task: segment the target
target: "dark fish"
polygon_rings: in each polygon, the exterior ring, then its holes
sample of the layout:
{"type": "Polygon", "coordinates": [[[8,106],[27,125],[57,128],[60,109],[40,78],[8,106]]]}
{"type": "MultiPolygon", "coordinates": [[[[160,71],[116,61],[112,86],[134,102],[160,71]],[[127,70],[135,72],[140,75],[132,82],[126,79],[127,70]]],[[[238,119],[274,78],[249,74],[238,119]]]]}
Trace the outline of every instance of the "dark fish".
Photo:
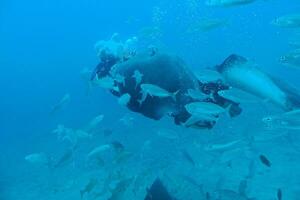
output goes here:
{"type": "Polygon", "coordinates": [[[209,192],[206,192],[206,200],[211,200],[211,196],[209,192]]]}
{"type": "Polygon", "coordinates": [[[113,131],[113,130],[107,128],[103,130],[104,137],[105,135],[106,137],[112,135],[113,131]]]}
{"type": "Polygon", "coordinates": [[[204,193],[203,189],[203,185],[200,184],[196,181],[198,180],[196,180],[192,177],[183,175],[182,178],[186,181],[193,185],[197,188],[202,192],[204,193]]]}
{"type": "Polygon", "coordinates": [[[62,167],[63,166],[67,164],[73,160],[73,150],[71,149],[67,151],[66,151],[58,161],[54,164],[54,168],[62,167]]]}
{"type": "Polygon", "coordinates": [[[247,184],[248,186],[247,181],[248,180],[242,180],[239,185],[238,191],[240,195],[245,196],[246,196],[247,184]]]}
{"type": "Polygon", "coordinates": [[[114,142],[111,142],[112,147],[116,150],[115,151],[119,153],[125,150],[125,148],[123,144],[117,141],[112,141],[114,142]]]}
{"type": "Polygon", "coordinates": [[[157,178],[153,183],[150,189],[148,189],[147,194],[144,200],[174,200],[174,199],[169,193],[159,178],[157,178]]]}
{"type": "Polygon", "coordinates": [[[278,200],[282,200],[282,191],[283,190],[279,189],[277,191],[277,198],[278,200]]]}
{"type": "Polygon", "coordinates": [[[98,183],[98,180],[93,178],[92,178],[84,188],[84,189],[80,191],[81,199],[83,198],[84,194],[89,193],[93,190],[98,183]]]}
{"type": "Polygon", "coordinates": [[[191,156],[186,150],[183,150],[181,151],[184,158],[190,163],[194,166],[196,165],[196,164],[191,156]]]}
{"type": "Polygon", "coordinates": [[[261,162],[266,166],[269,167],[271,167],[271,163],[267,157],[263,155],[260,155],[259,157],[261,162]]]}
{"type": "Polygon", "coordinates": [[[133,179],[134,178],[129,178],[127,179],[121,180],[111,192],[111,197],[107,199],[110,200],[118,200],[122,199],[123,196],[130,184],[132,183],[133,179]]]}

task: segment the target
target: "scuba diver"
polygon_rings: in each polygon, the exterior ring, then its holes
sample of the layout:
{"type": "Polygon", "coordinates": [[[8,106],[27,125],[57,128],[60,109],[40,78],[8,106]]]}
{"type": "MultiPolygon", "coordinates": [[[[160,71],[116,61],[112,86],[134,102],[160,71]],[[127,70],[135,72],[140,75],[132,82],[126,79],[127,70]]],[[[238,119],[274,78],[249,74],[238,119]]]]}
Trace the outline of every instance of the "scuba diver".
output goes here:
{"type": "Polygon", "coordinates": [[[214,72],[219,74],[221,78],[208,81],[204,81],[197,78],[195,74],[191,71],[181,59],[176,56],[164,53],[160,53],[155,47],[150,47],[144,51],[137,51],[136,45],[137,41],[136,37],[130,38],[124,44],[119,40],[117,34],[114,34],[110,40],[104,41],[99,41],[95,46],[100,62],[93,71],[91,78],[92,83],[101,85],[110,90],[112,94],[120,98],[131,111],[140,113],[147,117],[155,120],[159,120],[166,115],[173,117],[176,125],[183,125],[187,127],[212,129],[218,119],[220,113],[211,113],[197,114],[198,108],[192,107],[192,103],[197,103],[204,102],[203,106],[218,110],[221,108],[232,117],[238,116],[242,111],[238,102],[220,95],[219,91],[224,91],[234,87],[279,105],[286,110],[292,110],[300,107],[300,97],[297,92],[276,81],[261,71],[249,65],[246,59],[237,55],[231,55],[220,65],[216,66],[214,72]],[[195,109],[196,117],[191,113],[191,109],[195,109]]]}
{"type": "Polygon", "coordinates": [[[212,128],[217,120],[197,120],[190,124],[185,124],[191,115],[186,109],[185,105],[196,102],[200,100],[190,96],[188,92],[200,92],[205,97],[200,101],[213,103],[225,108],[229,108],[229,113],[231,117],[237,116],[241,113],[241,109],[238,104],[223,98],[218,95],[218,91],[230,88],[221,79],[214,82],[200,82],[193,73],[185,64],[181,59],[175,56],[159,52],[155,47],[149,47],[145,52],[137,52],[133,46],[137,40],[135,37],[128,40],[124,44],[119,41],[117,35],[113,35],[111,39],[107,41],[101,41],[96,44],[96,49],[100,58],[100,62],[92,73],[91,80],[97,82],[104,80],[109,77],[114,80],[113,88],[109,88],[112,94],[120,98],[125,94],[131,97],[126,105],[132,111],[140,113],[149,118],[157,120],[161,119],[163,116],[168,115],[174,118],[175,124],[183,124],[188,127],[203,128],[212,128]],[[171,94],[163,96],[163,92],[171,94]]]}

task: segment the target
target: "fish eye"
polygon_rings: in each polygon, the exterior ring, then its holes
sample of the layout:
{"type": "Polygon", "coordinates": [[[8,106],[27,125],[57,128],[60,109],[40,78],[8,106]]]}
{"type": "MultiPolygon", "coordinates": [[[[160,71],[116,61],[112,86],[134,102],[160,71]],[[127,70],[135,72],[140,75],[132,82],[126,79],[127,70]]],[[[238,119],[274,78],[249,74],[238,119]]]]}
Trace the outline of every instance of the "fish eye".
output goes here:
{"type": "Polygon", "coordinates": [[[270,117],[267,117],[263,118],[264,123],[265,122],[269,122],[272,121],[272,118],[270,117]]]}
{"type": "Polygon", "coordinates": [[[279,60],[281,62],[285,62],[286,61],[286,57],[285,56],[281,56],[279,60]]]}

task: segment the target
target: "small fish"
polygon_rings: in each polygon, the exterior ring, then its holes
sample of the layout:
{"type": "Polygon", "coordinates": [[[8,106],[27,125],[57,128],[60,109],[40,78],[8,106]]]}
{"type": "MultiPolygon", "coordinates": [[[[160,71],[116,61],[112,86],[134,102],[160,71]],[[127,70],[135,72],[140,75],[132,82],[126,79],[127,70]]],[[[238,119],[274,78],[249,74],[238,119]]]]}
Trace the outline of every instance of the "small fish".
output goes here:
{"type": "Polygon", "coordinates": [[[95,188],[98,183],[98,180],[97,179],[91,178],[85,187],[80,191],[81,199],[83,199],[83,198],[86,193],[88,194],[95,188]]]}
{"type": "Polygon", "coordinates": [[[89,153],[88,152],[87,158],[90,159],[96,157],[97,157],[103,153],[104,152],[110,149],[111,149],[111,145],[107,144],[103,145],[102,145],[95,148],[89,153]]]}
{"type": "Polygon", "coordinates": [[[67,150],[58,160],[53,166],[54,168],[58,168],[63,166],[67,164],[72,161],[73,161],[73,150],[71,149],[69,150],[67,150]]]}
{"type": "Polygon", "coordinates": [[[152,27],[146,27],[142,28],[139,32],[139,38],[150,40],[154,40],[160,38],[162,35],[162,31],[160,27],[156,26],[152,27]]]}
{"type": "Polygon", "coordinates": [[[52,133],[57,134],[58,137],[62,136],[65,131],[65,129],[66,129],[64,125],[59,124],[58,126],[57,124],[57,128],[52,131],[52,133]]]}
{"type": "Polygon", "coordinates": [[[124,125],[129,127],[133,125],[134,118],[131,116],[127,114],[123,116],[119,121],[123,123],[124,125]]]}
{"type": "Polygon", "coordinates": [[[202,92],[199,90],[192,89],[188,89],[188,91],[186,95],[187,96],[188,96],[195,100],[199,100],[201,101],[206,99],[210,99],[208,98],[212,99],[213,98],[212,94],[206,94],[202,92]]]}
{"type": "Polygon", "coordinates": [[[177,132],[173,130],[169,129],[161,129],[157,131],[157,135],[164,138],[171,140],[177,140],[179,138],[177,132]]]}
{"type": "Polygon", "coordinates": [[[119,74],[116,74],[114,77],[114,79],[116,82],[122,84],[125,88],[125,77],[119,74]]]}
{"type": "Polygon", "coordinates": [[[91,79],[91,75],[93,72],[94,71],[87,69],[89,68],[83,68],[85,69],[81,70],[80,75],[85,84],[86,88],[86,94],[88,95],[90,92],[92,88],[92,83],[90,79],[91,79]]]}
{"type": "Polygon", "coordinates": [[[111,190],[111,196],[106,200],[118,200],[123,199],[123,196],[130,184],[132,183],[133,179],[134,178],[127,178],[129,179],[125,179],[118,182],[114,189],[111,190]]]}
{"type": "Polygon", "coordinates": [[[200,122],[209,121],[214,122],[218,120],[218,118],[212,115],[199,113],[196,113],[194,114],[183,123],[182,125],[186,127],[192,127],[196,124],[200,122]]]}
{"type": "Polygon", "coordinates": [[[300,36],[300,33],[299,36],[296,37],[290,40],[289,43],[290,46],[296,48],[300,48],[300,38],[299,40],[300,36]]]}
{"type": "Polygon", "coordinates": [[[113,130],[108,128],[106,128],[104,129],[103,130],[104,137],[105,135],[106,137],[112,135],[113,134],[113,130]]]}
{"type": "Polygon", "coordinates": [[[57,129],[56,129],[52,132],[57,134],[57,136],[58,140],[62,142],[66,142],[72,145],[73,147],[77,145],[78,139],[78,138],[74,130],[66,127],[62,125],[58,125],[57,129]]]}
{"type": "Polygon", "coordinates": [[[189,176],[183,175],[182,174],[182,178],[186,181],[194,186],[199,189],[199,191],[203,192],[203,185],[198,183],[197,180],[195,180],[196,177],[189,176]]]}
{"type": "Polygon", "coordinates": [[[227,142],[229,143],[217,144],[211,144],[205,147],[204,150],[207,151],[221,151],[221,152],[231,149],[236,145],[242,141],[243,140],[234,140],[236,141],[227,142]]]}
{"type": "Polygon", "coordinates": [[[232,190],[228,190],[224,189],[226,190],[221,190],[217,191],[218,197],[217,199],[220,200],[248,200],[250,199],[232,190]]]}
{"type": "Polygon", "coordinates": [[[248,103],[257,102],[258,100],[258,98],[254,96],[253,95],[243,91],[239,89],[233,88],[231,88],[227,90],[222,90],[218,91],[218,95],[224,98],[225,99],[229,100],[235,103],[248,103]]]}
{"type": "Polygon", "coordinates": [[[32,164],[41,166],[44,165],[48,165],[49,163],[49,159],[45,153],[32,153],[34,154],[30,154],[26,156],[25,157],[24,159],[28,162],[32,164]]]}
{"type": "Polygon", "coordinates": [[[116,88],[114,79],[111,77],[107,76],[102,78],[98,78],[98,75],[96,75],[93,81],[91,82],[95,85],[105,89],[114,89],[116,88]]]}
{"type": "Polygon", "coordinates": [[[243,196],[246,196],[246,192],[247,188],[248,185],[247,180],[242,180],[239,185],[238,192],[240,194],[243,196]]]}
{"type": "Polygon", "coordinates": [[[139,70],[135,70],[133,75],[132,76],[135,80],[136,83],[135,88],[137,88],[138,84],[139,86],[142,81],[142,79],[144,75],[142,73],[141,74],[139,70]]]}
{"type": "Polygon", "coordinates": [[[116,152],[121,152],[125,150],[125,148],[123,144],[117,141],[112,141],[114,142],[111,142],[112,147],[114,148],[116,152]]]}
{"type": "Polygon", "coordinates": [[[263,155],[260,155],[259,157],[261,162],[263,162],[261,163],[268,167],[271,167],[271,163],[267,157],[263,155]]]}
{"type": "Polygon", "coordinates": [[[300,130],[300,109],[296,110],[295,110],[288,112],[286,112],[282,114],[273,115],[264,117],[262,120],[264,124],[268,127],[272,129],[277,129],[296,130],[300,130]]]}
{"type": "Polygon", "coordinates": [[[207,6],[218,7],[229,7],[243,5],[252,3],[256,1],[257,0],[207,0],[206,3],[207,6]]]}
{"type": "Polygon", "coordinates": [[[214,70],[206,69],[205,69],[195,72],[195,74],[198,80],[203,83],[208,83],[220,81],[223,81],[223,79],[222,75],[218,72],[214,70]]]}
{"type": "Polygon", "coordinates": [[[61,100],[54,106],[53,107],[50,113],[51,114],[53,114],[59,110],[60,110],[64,107],[69,103],[71,99],[71,95],[68,93],[66,94],[65,94],[61,100]]]}
{"type": "Polygon", "coordinates": [[[78,139],[88,139],[92,138],[92,135],[86,131],[79,129],[77,130],[75,130],[75,134],[78,139]]]}
{"type": "Polygon", "coordinates": [[[205,196],[206,200],[211,200],[211,196],[209,192],[206,192],[205,196]]]}
{"type": "Polygon", "coordinates": [[[152,84],[141,84],[142,94],[142,99],[140,100],[140,104],[142,104],[145,100],[148,95],[152,96],[151,97],[155,96],[160,98],[164,98],[171,97],[175,102],[176,100],[176,96],[179,91],[177,91],[173,93],[171,93],[164,89],[152,84]]]}
{"type": "Polygon", "coordinates": [[[280,57],[280,63],[284,64],[284,65],[296,67],[300,67],[300,49],[297,49],[285,55],[280,57]]]}
{"type": "Polygon", "coordinates": [[[189,32],[196,32],[196,33],[200,31],[204,32],[213,30],[214,29],[227,25],[229,23],[225,20],[221,19],[206,18],[202,18],[197,21],[189,28],[189,32]]]}
{"type": "Polygon", "coordinates": [[[296,13],[298,14],[290,14],[279,17],[275,19],[271,22],[272,25],[285,28],[299,28],[300,26],[300,14],[296,13]]]}
{"type": "Polygon", "coordinates": [[[115,156],[113,160],[113,163],[118,165],[119,164],[123,162],[125,162],[134,155],[132,154],[134,153],[127,151],[120,151],[122,152],[118,152],[115,156]]]}
{"type": "Polygon", "coordinates": [[[282,191],[283,190],[279,189],[277,191],[277,200],[282,200],[282,191]]]}
{"type": "Polygon", "coordinates": [[[104,116],[105,115],[101,114],[97,116],[91,120],[86,130],[89,132],[89,131],[93,130],[99,126],[100,122],[102,122],[104,118],[104,116]]]}
{"type": "Polygon", "coordinates": [[[118,103],[123,106],[127,106],[127,105],[130,101],[131,97],[130,94],[126,93],[124,94],[118,99],[118,103]]]}
{"type": "Polygon", "coordinates": [[[196,166],[196,164],[194,160],[191,156],[186,150],[182,150],[181,152],[183,156],[192,166],[196,166]]]}
{"type": "Polygon", "coordinates": [[[208,102],[195,102],[185,105],[186,110],[192,115],[201,114],[214,115],[218,115],[223,113],[227,111],[222,107],[216,104],[208,102]]]}

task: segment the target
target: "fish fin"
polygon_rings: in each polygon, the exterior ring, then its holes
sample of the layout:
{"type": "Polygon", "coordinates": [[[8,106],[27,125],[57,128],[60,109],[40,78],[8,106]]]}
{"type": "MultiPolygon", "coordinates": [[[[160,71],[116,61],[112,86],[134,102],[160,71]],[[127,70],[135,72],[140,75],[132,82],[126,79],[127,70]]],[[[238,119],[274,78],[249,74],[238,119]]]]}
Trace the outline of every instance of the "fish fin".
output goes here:
{"type": "Polygon", "coordinates": [[[140,100],[137,100],[140,106],[142,105],[142,104],[146,99],[148,95],[148,93],[144,92],[142,92],[142,96],[140,100]]]}
{"type": "Polygon", "coordinates": [[[225,110],[226,116],[227,116],[231,118],[230,111],[233,105],[234,104],[229,104],[228,106],[224,108],[225,110]]]}
{"type": "Polygon", "coordinates": [[[173,93],[172,94],[172,98],[176,103],[176,97],[177,95],[180,91],[180,89],[178,90],[173,93]]]}
{"type": "Polygon", "coordinates": [[[82,200],[85,192],[82,190],[80,190],[80,195],[82,200]]]}

